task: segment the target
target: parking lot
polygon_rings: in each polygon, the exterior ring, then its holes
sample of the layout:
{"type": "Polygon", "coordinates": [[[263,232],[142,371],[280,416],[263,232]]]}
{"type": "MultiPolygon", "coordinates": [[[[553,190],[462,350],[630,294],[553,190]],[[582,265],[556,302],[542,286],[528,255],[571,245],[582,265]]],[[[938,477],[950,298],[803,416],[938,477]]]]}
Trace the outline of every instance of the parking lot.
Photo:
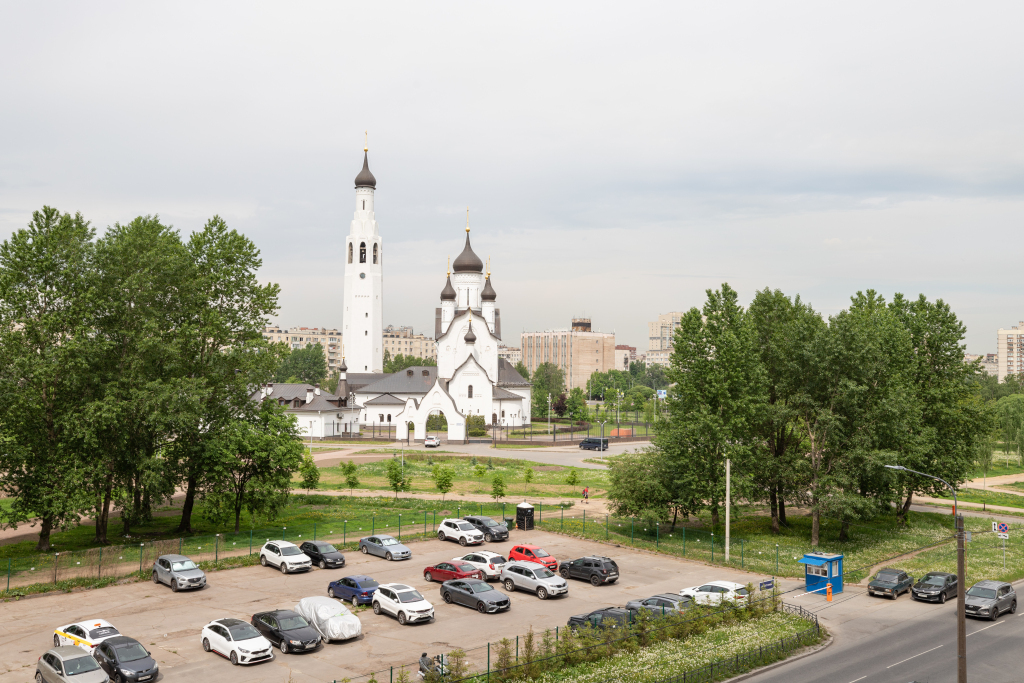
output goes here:
{"type": "MultiPolygon", "coordinates": [[[[505,555],[515,542],[541,545],[559,560],[594,554],[610,556],[618,562],[622,577],[613,585],[593,587],[588,582],[571,580],[569,596],[542,601],[531,594],[513,592],[510,612],[485,615],[465,607],[443,604],[437,583],[427,584],[421,575],[425,567],[469,552],[455,543],[432,540],[410,544],[412,561],[392,562],[348,552],[346,568],[287,575],[259,566],[212,573],[205,591],[172,593],[167,587],[147,582],[70,594],[53,595],[4,604],[0,633],[0,683],[30,683],[37,658],[51,646],[54,628],[89,618],[106,618],[122,632],[147,645],[160,665],[162,681],[181,681],[215,676],[221,681],[334,681],[401,664],[413,664],[423,651],[434,655],[458,647],[469,649],[525,633],[532,626],[535,631],[564,626],[569,616],[662,592],[672,592],[713,579],[726,579],[744,583],[761,577],[734,570],[702,565],[539,531],[515,532],[510,542],[487,544],[485,548],[505,555]],[[275,661],[250,667],[234,667],[220,657],[202,651],[198,633],[208,621],[229,616],[247,620],[257,611],[292,608],[301,597],[325,595],[329,580],[351,574],[366,574],[381,582],[403,582],[416,588],[435,605],[435,622],[401,627],[394,618],[374,615],[369,609],[360,612],[363,636],[353,641],[329,644],[314,652],[276,657],[275,661]]],[[[482,651],[472,658],[483,665],[486,654],[482,651]]],[[[784,588],[798,585],[786,582],[784,588]]]]}

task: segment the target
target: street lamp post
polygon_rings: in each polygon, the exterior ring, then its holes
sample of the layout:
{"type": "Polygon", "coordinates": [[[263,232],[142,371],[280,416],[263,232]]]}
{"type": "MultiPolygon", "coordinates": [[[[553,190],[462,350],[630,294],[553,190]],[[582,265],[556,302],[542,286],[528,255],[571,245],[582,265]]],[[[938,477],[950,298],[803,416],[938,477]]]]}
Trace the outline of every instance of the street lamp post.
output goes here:
{"type": "Polygon", "coordinates": [[[548,421],[549,431],[550,433],[551,425],[551,395],[549,392],[547,399],[549,409],[548,412],[548,421]]]}
{"type": "Polygon", "coordinates": [[[887,465],[884,467],[895,470],[909,472],[935,480],[940,481],[950,489],[954,500],[955,522],[957,545],[957,580],[958,586],[957,601],[957,683],[967,683],[966,634],[965,603],[965,574],[964,519],[957,506],[956,489],[942,478],[897,465],[887,465]]]}

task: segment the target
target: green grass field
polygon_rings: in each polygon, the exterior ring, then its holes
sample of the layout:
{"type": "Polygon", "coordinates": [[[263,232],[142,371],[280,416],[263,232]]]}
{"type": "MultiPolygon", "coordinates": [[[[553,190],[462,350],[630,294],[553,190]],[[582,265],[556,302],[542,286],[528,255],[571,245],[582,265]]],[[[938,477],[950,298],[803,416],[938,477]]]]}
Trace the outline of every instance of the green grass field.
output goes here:
{"type": "MultiPolygon", "coordinates": [[[[1024,496],[1016,495],[1010,493],[994,490],[960,489],[957,493],[958,501],[975,503],[1020,508],[1024,509],[1024,496]]],[[[952,495],[941,495],[936,497],[952,501],[952,495]]]]}

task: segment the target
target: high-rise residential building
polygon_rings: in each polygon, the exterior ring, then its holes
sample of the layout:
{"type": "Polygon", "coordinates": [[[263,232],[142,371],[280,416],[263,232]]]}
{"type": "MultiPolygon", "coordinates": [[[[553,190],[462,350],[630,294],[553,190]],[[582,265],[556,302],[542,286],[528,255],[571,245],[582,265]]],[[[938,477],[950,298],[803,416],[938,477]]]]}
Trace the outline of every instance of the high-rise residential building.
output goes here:
{"type": "Polygon", "coordinates": [[[548,362],[553,363],[565,372],[567,389],[578,387],[585,388],[591,374],[615,368],[615,334],[593,331],[590,318],[577,318],[572,320],[571,328],[522,334],[521,350],[523,362],[532,374],[540,364],[548,362]]]}
{"type": "Polygon", "coordinates": [[[998,354],[973,354],[965,353],[964,358],[965,362],[970,363],[980,360],[980,364],[982,369],[986,375],[998,376],[998,354]]]}
{"type": "Polygon", "coordinates": [[[264,326],[263,337],[267,340],[273,342],[285,342],[293,350],[305,348],[319,343],[323,348],[329,375],[338,371],[341,365],[342,353],[342,335],[339,330],[331,328],[292,327],[285,329],[278,326],[264,326]]]}
{"type": "Polygon", "coordinates": [[[412,326],[398,326],[389,325],[383,330],[382,341],[384,350],[390,352],[391,358],[400,355],[412,356],[437,361],[436,345],[434,339],[422,334],[415,334],[412,326]]]}
{"type": "Polygon", "coordinates": [[[514,366],[518,363],[522,361],[522,349],[517,347],[510,347],[500,344],[498,347],[498,353],[499,357],[504,359],[514,366]]]}
{"type": "Polygon", "coordinates": [[[668,366],[671,353],[674,333],[679,326],[683,312],[669,312],[658,316],[655,321],[648,323],[649,333],[649,347],[646,356],[646,363],[668,366]]]}
{"type": "Polygon", "coordinates": [[[997,334],[997,373],[998,381],[1003,382],[1007,375],[1024,373],[1024,320],[1008,329],[998,329],[997,334]]]}

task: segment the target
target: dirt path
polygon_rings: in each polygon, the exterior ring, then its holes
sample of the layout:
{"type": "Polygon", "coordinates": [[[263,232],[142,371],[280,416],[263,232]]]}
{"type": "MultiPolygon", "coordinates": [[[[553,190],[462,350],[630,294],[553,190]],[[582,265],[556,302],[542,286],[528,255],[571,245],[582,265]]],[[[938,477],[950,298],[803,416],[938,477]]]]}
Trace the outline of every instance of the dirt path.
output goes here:
{"type": "MultiPolygon", "coordinates": [[[[540,497],[531,495],[523,496],[517,494],[508,496],[504,502],[509,506],[514,506],[526,499],[532,504],[541,503],[554,509],[562,502],[566,500],[565,496],[556,498],[540,497]]],[[[309,492],[321,495],[336,496],[371,497],[388,497],[393,494],[389,491],[377,490],[355,490],[350,494],[348,490],[325,490],[309,492]]],[[[478,503],[494,503],[494,499],[490,495],[478,494],[457,494],[445,500],[456,507],[461,503],[469,502],[478,503]]],[[[592,499],[584,505],[577,499],[575,510],[586,509],[588,513],[600,515],[610,514],[606,501],[602,499],[592,499]]],[[[438,494],[427,492],[422,493],[403,493],[398,496],[402,499],[438,500],[438,494]]],[[[292,494],[306,494],[305,489],[293,489],[292,494]]]]}
{"type": "MultiPolygon", "coordinates": [[[[962,501],[958,501],[959,506],[964,509],[970,509],[980,511],[984,510],[989,511],[998,511],[1024,513],[1024,508],[1018,507],[1003,506],[962,501]]],[[[915,496],[913,501],[927,504],[938,505],[942,505],[952,507],[952,500],[925,496],[915,496]]]]}

